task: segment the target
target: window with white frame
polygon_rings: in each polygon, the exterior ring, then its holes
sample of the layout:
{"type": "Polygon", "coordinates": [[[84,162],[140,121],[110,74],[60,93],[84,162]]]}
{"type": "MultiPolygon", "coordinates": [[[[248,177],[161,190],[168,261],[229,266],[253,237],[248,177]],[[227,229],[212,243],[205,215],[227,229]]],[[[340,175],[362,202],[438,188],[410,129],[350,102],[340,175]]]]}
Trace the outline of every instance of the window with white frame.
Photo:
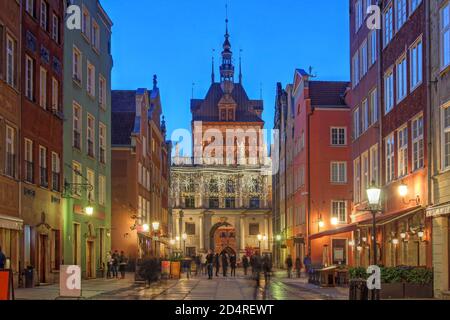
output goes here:
{"type": "Polygon", "coordinates": [[[95,67],[89,62],[88,61],[87,68],[87,90],[88,94],[92,97],[95,97],[95,67]]]}
{"type": "Polygon", "coordinates": [[[92,170],[88,168],[87,171],[87,181],[90,186],[92,186],[92,190],[88,190],[88,200],[94,202],[95,200],[95,189],[96,185],[95,178],[95,172],[92,170]]]}
{"type": "Polygon", "coordinates": [[[370,116],[370,124],[372,125],[378,121],[378,113],[379,115],[378,103],[377,90],[376,88],[370,92],[369,102],[370,116]]]}
{"type": "Polygon", "coordinates": [[[100,162],[104,164],[106,163],[106,126],[102,123],[100,121],[99,126],[99,148],[100,162]]]}
{"type": "Polygon", "coordinates": [[[53,14],[52,19],[52,38],[55,42],[59,43],[59,18],[57,15],[53,14]]]}
{"type": "Polygon", "coordinates": [[[397,101],[401,101],[402,100],[406,97],[407,91],[407,65],[406,56],[401,58],[396,67],[397,83],[396,81],[397,87],[397,101]]]}
{"type": "Polygon", "coordinates": [[[370,148],[370,183],[374,183],[377,186],[379,186],[379,158],[378,143],[370,148]]]}
{"type": "Polygon", "coordinates": [[[448,3],[440,9],[440,51],[441,71],[450,66],[450,2],[446,2],[448,3]]]}
{"type": "Polygon", "coordinates": [[[5,172],[8,176],[13,177],[17,176],[16,175],[16,132],[14,128],[7,125],[6,126],[6,159],[5,172]]]}
{"type": "Polygon", "coordinates": [[[357,51],[352,59],[352,70],[353,68],[352,77],[352,81],[353,87],[356,87],[358,85],[360,78],[360,73],[359,69],[360,65],[359,58],[359,50],[358,53],[357,51]]]}
{"type": "Polygon", "coordinates": [[[106,203],[106,177],[102,175],[99,175],[99,186],[98,195],[99,193],[98,200],[99,204],[104,206],[106,203]]]}
{"type": "Polygon", "coordinates": [[[94,48],[98,51],[100,51],[100,30],[99,26],[95,20],[92,20],[92,44],[94,48]]]}
{"type": "Polygon", "coordinates": [[[106,109],[106,80],[101,74],[99,77],[99,105],[104,109],[106,109]]]}
{"type": "Polygon", "coordinates": [[[41,67],[40,70],[40,87],[39,104],[42,108],[46,109],[47,107],[47,71],[46,69],[41,67]]]}
{"type": "Polygon", "coordinates": [[[367,198],[366,190],[368,189],[370,184],[369,173],[369,155],[367,151],[361,155],[361,166],[362,172],[361,177],[361,181],[362,191],[361,189],[362,200],[366,200],[367,198]]]}
{"type": "Polygon", "coordinates": [[[368,49],[367,40],[366,42],[365,40],[360,49],[360,54],[361,72],[361,77],[367,74],[368,70],[368,49]]]}
{"type": "Polygon", "coordinates": [[[423,118],[424,117],[420,116],[412,121],[412,146],[413,166],[413,170],[421,169],[424,165],[424,146],[423,123],[423,118]]]}
{"type": "Polygon", "coordinates": [[[81,141],[82,137],[82,113],[81,106],[80,106],[74,102],[73,105],[73,147],[77,149],[81,150],[81,145],[82,145],[81,141]]]}
{"type": "Polygon", "coordinates": [[[390,5],[383,15],[383,37],[384,42],[383,44],[385,48],[393,38],[393,10],[392,5],[390,5]]]}
{"type": "Polygon", "coordinates": [[[86,7],[83,6],[82,21],[82,32],[85,37],[89,40],[90,40],[91,27],[91,19],[90,14],[86,7]]]}
{"type": "Polygon", "coordinates": [[[78,48],[74,47],[73,48],[73,60],[72,58],[73,70],[72,69],[73,74],[72,75],[74,80],[76,80],[81,86],[82,78],[82,57],[81,52],[78,48]]]}
{"type": "MultiPolygon", "coordinates": [[[[81,164],[75,161],[73,161],[72,164],[72,183],[76,185],[80,185],[83,183],[82,178],[82,169],[81,164]]],[[[80,195],[81,197],[81,188],[75,188],[75,190],[74,194],[79,197],[80,195]]]]}
{"type": "Polygon", "coordinates": [[[366,99],[364,99],[361,106],[362,112],[362,132],[364,132],[368,129],[370,124],[369,121],[369,107],[368,100],[366,99]]]}
{"type": "Polygon", "coordinates": [[[395,154],[394,143],[394,135],[392,134],[386,138],[385,142],[386,162],[386,183],[388,183],[394,180],[395,176],[395,169],[394,158],[395,154]]]}
{"type": "Polygon", "coordinates": [[[385,114],[389,113],[393,108],[394,106],[394,76],[392,70],[385,74],[384,80],[385,92],[385,98],[384,96],[385,104],[385,114]]]}
{"type": "Polygon", "coordinates": [[[339,224],[343,224],[347,223],[347,202],[345,201],[339,201],[333,200],[332,203],[332,218],[337,218],[339,224]]]}
{"type": "Polygon", "coordinates": [[[331,183],[347,183],[347,163],[345,162],[331,162],[331,183]]]}
{"type": "Polygon", "coordinates": [[[26,0],[25,3],[25,8],[26,12],[30,14],[30,15],[34,17],[35,15],[35,0],[26,0]]]}
{"type": "Polygon", "coordinates": [[[60,191],[60,158],[58,153],[52,152],[52,164],[51,162],[52,168],[52,190],[55,191],[60,191]]]}
{"type": "Polygon", "coordinates": [[[34,181],[34,177],[33,168],[34,168],[33,161],[33,141],[25,138],[25,150],[24,154],[25,160],[24,158],[25,164],[25,181],[31,183],[35,182],[34,181]]]}
{"type": "Polygon", "coordinates": [[[442,169],[445,170],[450,169],[450,105],[446,105],[448,106],[442,108],[442,126],[443,130],[442,135],[442,143],[441,147],[442,151],[442,164],[443,162],[442,169]]]}
{"type": "Polygon", "coordinates": [[[406,4],[407,6],[407,1],[405,0],[396,0],[396,24],[397,32],[403,26],[406,21],[407,17],[407,9],[406,4]]]}
{"type": "Polygon", "coordinates": [[[345,127],[335,127],[331,128],[331,145],[336,146],[344,146],[347,144],[346,139],[346,131],[347,131],[345,127]]]}
{"type": "Polygon", "coordinates": [[[39,174],[40,180],[40,186],[44,187],[48,187],[48,179],[47,160],[47,148],[43,147],[44,146],[39,146],[39,166],[40,170],[39,174]]]}
{"type": "Polygon", "coordinates": [[[372,30],[369,35],[370,43],[370,65],[372,65],[376,62],[377,56],[377,34],[376,30],[372,30]]]}
{"type": "Polygon", "coordinates": [[[32,101],[34,101],[34,60],[27,55],[26,54],[25,61],[25,94],[28,99],[32,101]]]}
{"type": "Polygon", "coordinates": [[[6,37],[6,82],[11,86],[16,87],[17,83],[17,78],[16,74],[17,70],[16,65],[16,53],[17,43],[13,38],[8,35],[6,37]]]}
{"type": "Polygon", "coordinates": [[[409,0],[410,2],[410,14],[411,14],[415,11],[422,1],[423,0],[409,0]]]}
{"type": "Polygon", "coordinates": [[[58,80],[53,77],[52,78],[52,95],[51,106],[53,111],[55,111],[59,110],[59,85],[58,80]]]}
{"type": "Polygon", "coordinates": [[[42,0],[41,0],[40,15],[40,23],[41,27],[45,30],[48,30],[48,5],[46,1],[42,0]]]}
{"type": "Polygon", "coordinates": [[[95,119],[92,115],[88,114],[87,117],[87,152],[90,157],[94,157],[95,155],[95,119]]]}
{"type": "Polygon", "coordinates": [[[360,123],[360,111],[359,107],[357,108],[356,108],[353,114],[353,131],[354,139],[356,139],[360,136],[361,132],[360,123]]]}
{"type": "Polygon", "coordinates": [[[408,172],[408,127],[406,126],[398,130],[398,139],[397,143],[398,149],[398,176],[401,177],[406,176],[408,172]]]}
{"type": "Polygon", "coordinates": [[[357,0],[355,3],[355,24],[356,32],[360,29],[363,23],[363,17],[364,17],[362,0],[357,0]]]}
{"type": "Polygon", "coordinates": [[[411,91],[415,89],[416,87],[422,83],[423,71],[423,63],[422,59],[423,53],[422,55],[423,49],[422,44],[422,40],[420,40],[412,46],[410,50],[410,62],[411,68],[410,72],[411,86],[411,91]]]}

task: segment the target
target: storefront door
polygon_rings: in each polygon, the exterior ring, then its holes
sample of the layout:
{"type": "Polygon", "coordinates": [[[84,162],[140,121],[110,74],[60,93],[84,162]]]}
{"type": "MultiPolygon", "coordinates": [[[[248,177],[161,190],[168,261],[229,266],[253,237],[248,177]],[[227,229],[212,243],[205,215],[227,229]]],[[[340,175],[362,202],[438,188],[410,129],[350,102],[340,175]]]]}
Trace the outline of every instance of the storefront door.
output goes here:
{"type": "Polygon", "coordinates": [[[48,235],[41,234],[40,236],[39,247],[39,279],[40,283],[46,283],[47,279],[46,280],[47,264],[47,253],[48,235]]]}
{"type": "Polygon", "coordinates": [[[86,277],[89,278],[94,278],[94,261],[95,263],[94,256],[94,242],[92,241],[87,241],[86,254],[86,277]]]}

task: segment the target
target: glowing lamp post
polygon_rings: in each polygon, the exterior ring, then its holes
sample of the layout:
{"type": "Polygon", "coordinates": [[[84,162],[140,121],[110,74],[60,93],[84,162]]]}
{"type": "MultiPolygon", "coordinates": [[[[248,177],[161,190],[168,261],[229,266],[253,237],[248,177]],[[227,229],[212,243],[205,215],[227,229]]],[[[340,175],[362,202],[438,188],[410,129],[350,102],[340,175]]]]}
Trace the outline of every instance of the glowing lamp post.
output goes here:
{"type": "MultiPolygon", "coordinates": [[[[381,189],[377,187],[373,182],[372,184],[367,190],[367,196],[371,213],[373,218],[372,229],[372,236],[373,258],[373,266],[377,265],[377,254],[376,223],[376,214],[380,211],[380,207],[381,189]]],[[[372,300],[379,300],[378,292],[375,288],[372,292],[372,300]]]]}

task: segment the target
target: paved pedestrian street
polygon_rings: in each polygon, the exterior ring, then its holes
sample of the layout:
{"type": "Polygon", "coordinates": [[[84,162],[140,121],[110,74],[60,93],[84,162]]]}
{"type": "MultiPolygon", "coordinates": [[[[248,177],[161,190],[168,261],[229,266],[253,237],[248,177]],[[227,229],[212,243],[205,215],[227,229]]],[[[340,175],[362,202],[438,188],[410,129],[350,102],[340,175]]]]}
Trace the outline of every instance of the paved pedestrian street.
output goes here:
{"type": "MultiPolygon", "coordinates": [[[[236,277],[216,277],[212,280],[208,280],[206,276],[191,277],[190,279],[183,278],[179,280],[164,280],[149,287],[143,284],[137,284],[132,281],[132,274],[128,275],[128,279],[122,280],[110,280],[102,279],[83,281],[83,298],[95,300],[260,300],[344,300],[348,298],[348,288],[321,288],[308,284],[306,278],[299,279],[295,278],[291,279],[286,278],[285,272],[277,272],[267,285],[263,279],[258,287],[256,282],[241,274],[236,277]]],[[[24,300],[53,300],[58,298],[58,285],[44,286],[31,289],[16,289],[16,299],[24,300]]]]}

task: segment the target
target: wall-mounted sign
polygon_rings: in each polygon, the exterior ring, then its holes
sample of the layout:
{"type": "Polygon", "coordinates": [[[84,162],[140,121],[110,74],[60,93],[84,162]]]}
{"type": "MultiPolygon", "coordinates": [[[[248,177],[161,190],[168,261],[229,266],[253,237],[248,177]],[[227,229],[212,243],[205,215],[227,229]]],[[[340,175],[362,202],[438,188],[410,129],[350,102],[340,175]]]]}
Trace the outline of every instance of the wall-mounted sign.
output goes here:
{"type": "Polygon", "coordinates": [[[82,296],[81,285],[81,270],[80,266],[76,265],[62,265],[60,270],[60,297],[80,298],[82,296]]]}
{"type": "Polygon", "coordinates": [[[11,270],[1,270],[0,273],[0,301],[10,300],[14,300],[13,274],[11,270]]]}

